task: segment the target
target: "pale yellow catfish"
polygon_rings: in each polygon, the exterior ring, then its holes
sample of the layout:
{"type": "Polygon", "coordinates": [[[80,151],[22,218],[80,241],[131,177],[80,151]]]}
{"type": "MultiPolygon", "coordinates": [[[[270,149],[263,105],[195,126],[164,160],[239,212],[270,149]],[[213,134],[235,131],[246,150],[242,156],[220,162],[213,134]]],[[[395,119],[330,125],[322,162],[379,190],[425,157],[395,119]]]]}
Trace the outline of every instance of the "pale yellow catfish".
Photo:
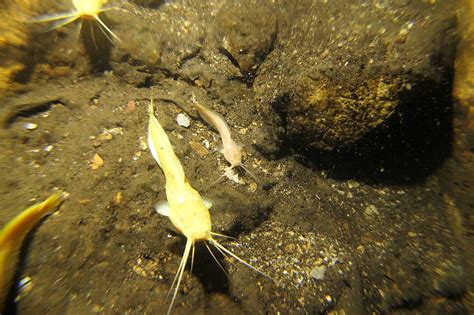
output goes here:
{"type": "Polygon", "coordinates": [[[211,220],[208,208],[212,205],[206,203],[195,189],[190,184],[186,178],[181,164],[178,158],[175,154],[172,146],[166,133],[154,115],[153,102],[152,100],[149,106],[148,146],[154,158],[163,170],[166,180],[166,188],[167,204],[161,204],[156,207],[157,212],[161,214],[169,217],[175,228],[187,238],[186,244],[183,256],[178,268],[178,270],[171,287],[171,291],[176,281],[177,281],[168,311],[169,315],[175,300],[189,254],[192,248],[194,253],[194,246],[196,241],[208,241],[216,247],[223,255],[227,254],[267,277],[264,273],[247,263],[215,240],[212,236],[223,236],[219,234],[211,232],[211,220]]]}
{"type": "Polygon", "coordinates": [[[20,213],[5,225],[0,232],[0,315],[5,304],[5,300],[16,270],[16,264],[18,259],[18,255],[24,239],[28,233],[39,221],[42,217],[50,213],[60,204],[63,199],[63,193],[59,190],[43,202],[33,205],[20,213]]]}
{"type": "MultiPolygon", "coordinates": [[[[90,20],[96,20],[104,35],[113,43],[114,38],[117,42],[121,41],[119,37],[100,19],[99,14],[114,8],[111,6],[106,6],[107,0],[72,0],[73,11],[71,11],[52,14],[48,14],[37,17],[31,19],[32,22],[49,22],[56,21],[46,30],[51,30],[56,29],[73,22],[80,18],[90,20]]],[[[82,19],[79,27],[82,29],[82,19]]]]}

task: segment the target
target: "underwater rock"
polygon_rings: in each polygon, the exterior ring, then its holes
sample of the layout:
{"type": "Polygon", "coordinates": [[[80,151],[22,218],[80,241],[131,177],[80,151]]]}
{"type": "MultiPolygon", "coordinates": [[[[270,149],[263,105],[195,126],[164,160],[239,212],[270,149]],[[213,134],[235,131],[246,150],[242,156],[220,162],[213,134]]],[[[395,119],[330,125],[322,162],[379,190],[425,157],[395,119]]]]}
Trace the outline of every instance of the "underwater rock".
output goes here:
{"type": "Polygon", "coordinates": [[[317,266],[311,270],[310,274],[312,278],[313,278],[316,280],[323,280],[327,269],[328,268],[324,265],[320,266],[317,266]]]}
{"type": "Polygon", "coordinates": [[[14,0],[16,1],[5,1],[0,4],[0,97],[4,96],[5,93],[13,88],[14,90],[14,77],[25,68],[21,62],[23,51],[28,42],[28,30],[27,25],[24,21],[24,15],[29,13],[32,6],[36,5],[36,1],[14,0]]]}
{"type": "Polygon", "coordinates": [[[289,137],[298,146],[308,150],[333,150],[352,145],[371,132],[387,123],[390,118],[396,119],[405,113],[420,112],[430,121],[433,108],[444,108],[447,104],[439,104],[438,100],[451,94],[450,88],[455,41],[454,3],[444,2],[382,2],[361,3],[340,0],[316,2],[302,1],[290,6],[283,6],[278,21],[279,29],[274,49],[260,67],[255,82],[254,89],[261,103],[261,113],[269,119],[272,133],[277,133],[282,138],[289,137]],[[285,126],[283,131],[272,124],[285,126]]]}
{"type": "Polygon", "coordinates": [[[245,80],[251,82],[259,66],[265,59],[267,55],[273,48],[276,36],[277,25],[275,5],[269,5],[261,2],[247,1],[229,2],[224,2],[217,15],[216,20],[216,34],[220,52],[229,58],[234,65],[240,70],[245,80]]]}

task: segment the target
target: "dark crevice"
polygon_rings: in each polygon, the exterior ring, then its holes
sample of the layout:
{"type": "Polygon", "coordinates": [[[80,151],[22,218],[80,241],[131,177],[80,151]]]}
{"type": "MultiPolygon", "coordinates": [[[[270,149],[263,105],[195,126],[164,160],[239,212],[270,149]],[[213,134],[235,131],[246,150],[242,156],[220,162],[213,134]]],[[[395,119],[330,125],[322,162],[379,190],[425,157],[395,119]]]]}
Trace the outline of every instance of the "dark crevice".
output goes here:
{"type": "Polygon", "coordinates": [[[223,47],[219,47],[218,51],[228,59],[235,67],[239,69],[240,72],[241,68],[241,67],[237,60],[236,60],[228,50],[223,47]]]}
{"type": "Polygon", "coordinates": [[[167,2],[166,0],[135,0],[134,2],[136,5],[148,8],[154,9],[158,9],[159,7],[167,2]]]}
{"type": "Polygon", "coordinates": [[[275,30],[271,35],[270,43],[268,49],[262,52],[256,54],[256,64],[252,67],[251,71],[247,71],[243,72],[241,71],[245,79],[244,81],[247,85],[248,88],[252,88],[259,69],[260,67],[265,61],[275,48],[277,39],[278,29],[278,21],[276,21],[275,30]]]}
{"type": "MultiPolygon", "coordinates": [[[[327,171],[329,176],[340,180],[355,179],[369,183],[402,184],[410,184],[422,181],[440,166],[446,158],[450,156],[453,136],[452,123],[451,79],[451,75],[441,85],[431,81],[419,79],[419,84],[409,91],[399,96],[399,105],[395,113],[382,124],[351,145],[331,151],[315,150],[309,150],[303,138],[290,135],[285,132],[279,134],[281,143],[285,144],[279,153],[283,155],[292,153],[286,146],[291,144],[296,160],[305,166],[319,170],[323,169],[327,171]]],[[[292,101],[286,96],[272,104],[281,121],[281,126],[286,126],[286,119],[287,115],[286,106],[292,101]]]]}
{"type": "Polygon", "coordinates": [[[420,294],[419,298],[414,299],[404,298],[395,305],[390,306],[390,311],[392,312],[396,312],[398,311],[415,309],[419,308],[422,304],[423,303],[423,299],[421,295],[420,294]]]}
{"type": "Polygon", "coordinates": [[[287,124],[288,112],[287,108],[291,100],[289,93],[284,93],[274,101],[270,103],[270,107],[264,109],[265,113],[264,114],[268,129],[266,133],[268,139],[263,141],[274,144],[271,148],[267,148],[257,143],[255,145],[256,149],[263,155],[270,159],[278,159],[286,157],[293,154],[293,148],[291,144],[291,139],[286,128],[287,124]],[[268,118],[272,118],[270,122],[268,118]]]}
{"type": "MultiPolygon", "coordinates": [[[[112,69],[110,62],[111,50],[113,45],[104,33],[106,30],[101,30],[99,24],[95,21],[91,21],[85,20],[81,22],[83,23],[81,34],[80,34],[90,62],[92,65],[94,71],[100,73],[112,69]]],[[[106,25],[110,25],[110,21],[108,20],[106,16],[100,17],[106,25]]]]}
{"type": "MultiPolygon", "coordinates": [[[[213,245],[207,244],[208,246],[213,252],[219,263],[217,263],[207,249],[203,242],[196,242],[195,254],[192,272],[193,275],[197,277],[203,286],[206,293],[220,293],[228,295],[229,293],[229,280],[226,275],[227,271],[227,264],[224,259],[224,258],[217,250],[213,250],[213,245]],[[223,267],[224,271],[219,267],[219,264],[223,267]],[[216,272],[216,268],[220,270],[216,272]]],[[[184,252],[186,240],[182,235],[179,235],[181,239],[170,245],[170,251],[174,253],[177,256],[181,258],[184,252]]],[[[188,258],[188,263],[190,268],[192,249],[188,258]]],[[[182,290],[186,283],[182,281],[179,289],[182,290]]],[[[173,280],[174,275],[168,279],[173,280]]],[[[186,268],[185,272],[190,269],[186,268]]]]}
{"type": "Polygon", "coordinates": [[[237,238],[240,234],[248,232],[255,229],[266,221],[272,211],[272,207],[259,207],[251,217],[246,217],[242,216],[236,219],[234,223],[224,234],[237,238]]]}
{"type": "Polygon", "coordinates": [[[157,68],[157,70],[161,72],[167,79],[172,79],[182,81],[192,86],[197,86],[196,82],[190,78],[186,77],[183,76],[178,73],[172,72],[171,70],[164,68],[157,68]]]}
{"type": "Polygon", "coordinates": [[[187,55],[183,57],[180,61],[178,65],[179,70],[180,69],[189,61],[199,56],[200,52],[201,52],[201,48],[199,47],[187,55]]]}
{"type": "Polygon", "coordinates": [[[151,75],[147,76],[146,76],[143,81],[138,83],[136,86],[138,88],[149,88],[153,86],[154,84],[153,76],[151,75]]]}
{"type": "Polygon", "coordinates": [[[16,121],[20,117],[32,117],[50,110],[52,105],[57,104],[65,105],[64,101],[60,99],[55,99],[47,102],[41,101],[36,103],[36,102],[25,104],[15,106],[15,108],[21,108],[16,110],[10,115],[9,115],[4,124],[7,127],[16,121]]]}
{"type": "Polygon", "coordinates": [[[278,29],[278,21],[276,21],[275,30],[271,35],[270,43],[268,49],[265,51],[258,54],[257,54],[256,58],[257,62],[256,64],[252,69],[252,71],[249,71],[243,74],[246,79],[245,81],[250,89],[253,85],[259,69],[260,67],[265,61],[275,48],[277,39],[278,29]]]}

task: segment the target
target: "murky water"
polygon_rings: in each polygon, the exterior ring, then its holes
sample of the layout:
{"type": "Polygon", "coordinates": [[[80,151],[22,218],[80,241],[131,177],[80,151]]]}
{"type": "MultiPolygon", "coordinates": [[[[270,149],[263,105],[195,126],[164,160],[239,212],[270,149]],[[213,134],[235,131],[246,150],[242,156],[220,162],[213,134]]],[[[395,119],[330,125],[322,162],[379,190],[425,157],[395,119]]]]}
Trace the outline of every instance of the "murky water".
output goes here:
{"type": "MultiPolygon", "coordinates": [[[[57,210],[34,226],[20,249],[9,253],[0,247],[0,263],[9,262],[12,269],[0,269],[4,314],[166,313],[170,304],[168,297],[187,241],[168,218],[155,212],[155,203],[167,200],[164,174],[150,152],[147,139],[150,99],[154,100],[156,116],[170,140],[189,183],[211,204],[212,231],[232,238],[216,237],[223,245],[268,278],[214,247],[211,254],[203,242],[198,242],[191,271],[189,258],[171,313],[177,314],[300,314],[473,313],[472,289],[473,115],[472,2],[430,1],[228,1],[37,1],[15,0],[0,5],[0,117],[1,127],[0,226],[4,226],[23,210],[60,190],[67,196],[57,210]],[[242,162],[249,171],[221,177],[230,165],[220,150],[222,132],[199,115],[194,104],[198,103],[217,112],[229,126],[231,138],[241,145],[242,162]]],[[[12,236],[3,230],[0,240],[16,240],[12,236]]]]}

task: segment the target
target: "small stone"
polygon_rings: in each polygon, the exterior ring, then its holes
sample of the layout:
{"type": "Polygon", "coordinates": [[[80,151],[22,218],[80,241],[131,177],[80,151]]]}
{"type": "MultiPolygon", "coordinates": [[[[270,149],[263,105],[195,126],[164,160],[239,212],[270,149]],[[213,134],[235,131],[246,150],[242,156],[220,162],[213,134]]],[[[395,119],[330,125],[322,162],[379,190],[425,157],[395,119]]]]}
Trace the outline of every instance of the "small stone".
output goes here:
{"type": "Polygon", "coordinates": [[[134,112],[136,108],[136,104],[134,100],[130,100],[129,102],[128,100],[127,106],[125,110],[125,113],[129,113],[134,112]]]}
{"type": "Polygon", "coordinates": [[[90,162],[90,168],[93,170],[95,170],[103,166],[104,162],[101,156],[96,153],[93,158],[90,162]]]}
{"type": "Polygon", "coordinates": [[[310,272],[311,277],[315,279],[316,280],[323,280],[327,269],[328,268],[324,265],[320,265],[322,266],[318,266],[312,269],[311,274],[310,272]]]}
{"type": "Polygon", "coordinates": [[[209,152],[202,144],[194,141],[190,141],[189,143],[190,145],[197,154],[201,157],[206,156],[209,152]]]}
{"type": "Polygon", "coordinates": [[[291,244],[288,244],[284,246],[284,250],[288,253],[292,253],[296,250],[296,246],[295,245],[290,243],[291,244]]]}
{"type": "Polygon", "coordinates": [[[417,233],[410,231],[406,234],[410,237],[416,237],[417,235],[417,233]]]}
{"type": "Polygon", "coordinates": [[[142,138],[140,138],[140,143],[139,147],[141,151],[146,151],[148,149],[148,145],[146,140],[142,138]]]}
{"type": "Polygon", "coordinates": [[[37,129],[38,125],[34,123],[30,123],[28,122],[23,124],[23,128],[27,129],[28,130],[33,130],[37,129]]]}
{"type": "Polygon", "coordinates": [[[257,189],[257,184],[255,182],[251,182],[249,185],[248,191],[252,193],[254,193],[257,189]]]}
{"type": "Polygon", "coordinates": [[[114,203],[118,205],[119,204],[122,202],[123,198],[123,196],[121,192],[117,192],[114,197],[114,203]]]}
{"type": "Polygon", "coordinates": [[[181,113],[179,113],[176,119],[176,120],[178,124],[179,125],[186,128],[190,126],[190,120],[185,114],[181,113]]]}
{"type": "Polygon", "coordinates": [[[375,206],[376,205],[370,205],[366,207],[364,212],[366,216],[370,217],[374,217],[380,214],[375,206]]]}
{"type": "Polygon", "coordinates": [[[239,134],[244,135],[246,135],[248,131],[248,128],[242,128],[239,130],[239,134]]]}
{"type": "Polygon", "coordinates": [[[113,139],[113,135],[112,134],[108,132],[106,132],[99,134],[99,135],[97,139],[100,141],[110,140],[113,139]]]}
{"type": "Polygon", "coordinates": [[[97,140],[97,141],[101,141],[110,140],[114,137],[112,135],[107,129],[103,129],[103,131],[96,137],[93,138],[97,140]]]}
{"type": "Polygon", "coordinates": [[[136,161],[140,158],[142,153],[141,151],[138,151],[134,153],[133,160],[136,161]]]}
{"type": "Polygon", "coordinates": [[[104,308],[100,305],[96,304],[94,304],[92,308],[92,312],[95,313],[100,313],[103,309],[104,308]]]}
{"type": "Polygon", "coordinates": [[[45,146],[43,149],[44,152],[51,152],[53,150],[54,146],[52,145],[47,145],[49,146],[45,146]]]}
{"type": "Polygon", "coordinates": [[[408,29],[404,28],[402,28],[397,36],[395,40],[396,43],[401,44],[405,43],[408,33],[408,29]]]}
{"type": "Polygon", "coordinates": [[[349,180],[347,183],[349,189],[350,187],[350,189],[359,187],[360,185],[359,183],[353,180],[349,180]]]}

